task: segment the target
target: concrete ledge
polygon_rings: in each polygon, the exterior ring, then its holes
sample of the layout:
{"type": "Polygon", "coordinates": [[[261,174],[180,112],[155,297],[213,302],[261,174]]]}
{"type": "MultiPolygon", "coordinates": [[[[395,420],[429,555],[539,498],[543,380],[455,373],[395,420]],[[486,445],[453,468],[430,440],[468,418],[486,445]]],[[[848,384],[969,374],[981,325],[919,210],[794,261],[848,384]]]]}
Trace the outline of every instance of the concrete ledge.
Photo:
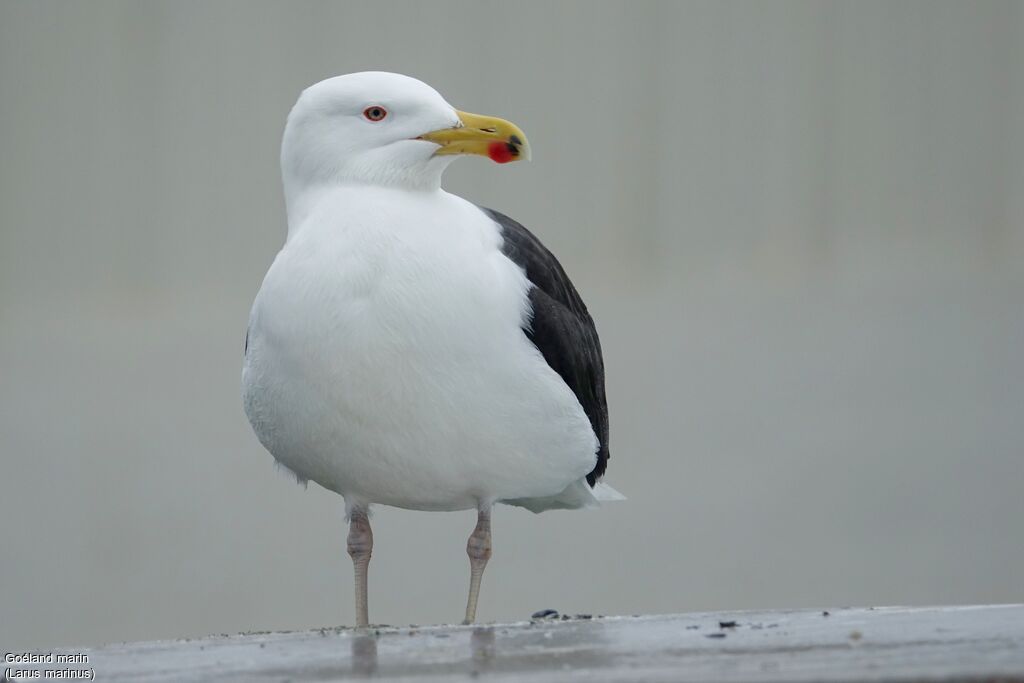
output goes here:
{"type": "Polygon", "coordinates": [[[954,607],[762,611],[540,621],[476,626],[382,627],[365,632],[340,627],[288,633],[257,633],[186,640],[120,644],[82,651],[90,661],[73,666],[93,668],[97,681],[169,682],[174,681],[329,681],[371,676],[382,680],[441,681],[465,679],[552,681],[812,681],[979,680],[1024,681],[1024,605],[954,607]]]}

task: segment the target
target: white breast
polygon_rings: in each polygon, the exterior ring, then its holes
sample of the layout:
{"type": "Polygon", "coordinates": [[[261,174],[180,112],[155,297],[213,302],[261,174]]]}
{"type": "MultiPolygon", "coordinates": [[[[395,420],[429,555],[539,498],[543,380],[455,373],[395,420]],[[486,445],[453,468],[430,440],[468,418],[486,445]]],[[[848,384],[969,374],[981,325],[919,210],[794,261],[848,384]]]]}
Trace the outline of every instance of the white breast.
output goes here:
{"type": "Polygon", "coordinates": [[[443,191],[414,193],[378,188],[333,189],[291,235],[269,271],[254,305],[243,381],[246,411],[261,441],[289,470],[344,495],[349,503],[380,503],[416,509],[463,509],[485,501],[553,496],[586,475],[594,465],[597,440],[578,400],[521,331],[529,284],[521,270],[502,254],[499,228],[479,208],[443,191]]]}

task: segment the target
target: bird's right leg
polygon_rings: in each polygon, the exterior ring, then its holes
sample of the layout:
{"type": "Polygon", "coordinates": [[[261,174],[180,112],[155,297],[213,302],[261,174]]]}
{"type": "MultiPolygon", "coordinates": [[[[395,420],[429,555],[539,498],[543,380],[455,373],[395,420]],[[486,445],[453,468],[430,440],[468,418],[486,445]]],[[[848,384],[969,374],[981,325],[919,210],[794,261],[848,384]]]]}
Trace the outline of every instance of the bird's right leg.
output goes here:
{"type": "Polygon", "coordinates": [[[491,556],[491,505],[482,503],[478,510],[478,522],[467,543],[467,554],[469,555],[471,568],[470,586],[465,618],[463,624],[471,624],[475,621],[481,581],[483,573],[487,563],[491,556]]]}
{"type": "Polygon", "coordinates": [[[347,541],[348,553],[352,559],[354,567],[356,622],[356,627],[365,627],[369,626],[368,613],[368,566],[372,552],[373,538],[366,508],[354,507],[349,511],[350,526],[347,541]]]}

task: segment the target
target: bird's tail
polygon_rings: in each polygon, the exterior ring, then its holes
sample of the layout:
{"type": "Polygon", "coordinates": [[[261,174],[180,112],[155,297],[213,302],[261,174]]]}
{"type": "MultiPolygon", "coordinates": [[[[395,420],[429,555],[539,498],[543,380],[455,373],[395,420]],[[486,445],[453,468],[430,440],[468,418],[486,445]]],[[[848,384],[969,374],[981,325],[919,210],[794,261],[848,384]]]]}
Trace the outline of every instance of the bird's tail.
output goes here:
{"type": "Polygon", "coordinates": [[[625,496],[606,483],[598,482],[592,489],[584,478],[571,484],[560,493],[550,497],[510,499],[499,501],[507,504],[522,507],[536,513],[553,509],[573,509],[597,507],[603,502],[621,501],[626,500],[625,496]]]}
{"type": "Polygon", "coordinates": [[[592,490],[592,494],[597,501],[602,502],[607,502],[624,501],[628,499],[625,496],[605,482],[597,482],[592,490]]]}

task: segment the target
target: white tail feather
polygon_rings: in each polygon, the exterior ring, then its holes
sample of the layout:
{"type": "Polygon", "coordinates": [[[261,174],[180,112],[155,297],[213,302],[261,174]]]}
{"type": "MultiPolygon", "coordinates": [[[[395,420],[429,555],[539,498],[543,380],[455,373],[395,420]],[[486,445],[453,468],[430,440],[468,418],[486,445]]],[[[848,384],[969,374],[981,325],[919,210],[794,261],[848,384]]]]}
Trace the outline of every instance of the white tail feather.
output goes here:
{"type": "Polygon", "coordinates": [[[594,498],[601,502],[606,502],[623,501],[627,500],[626,496],[604,482],[597,482],[592,491],[594,498]]]}
{"type": "Polygon", "coordinates": [[[507,499],[499,502],[511,505],[523,507],[536,513],[551,509],[574,509],[596,507],[602,502],[621,501],[627,498],[607,484],[600,482],[592,489],[585,479],[580,479],[555,496],[535,498],[507,499]]]}

